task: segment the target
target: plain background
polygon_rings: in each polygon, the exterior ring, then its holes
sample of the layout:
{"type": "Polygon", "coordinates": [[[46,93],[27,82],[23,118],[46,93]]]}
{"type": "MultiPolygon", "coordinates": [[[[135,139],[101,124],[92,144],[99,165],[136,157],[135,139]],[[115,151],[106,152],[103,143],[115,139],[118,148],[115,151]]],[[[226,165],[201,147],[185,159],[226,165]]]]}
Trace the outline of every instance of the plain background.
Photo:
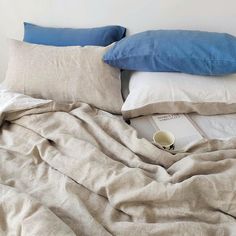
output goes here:
{"type": "Polygon", "coordinates": [[[7,66],[7,38],[13,38],[21,40],[23,36],[23,22],[25,21],[38,24],[44,26],[67,27],[91,27],[115,24],[119,24],[128,28],[128,34],[132,34],[136,32],[152,29],[184,29],[203,30],[230,33],[236,35],[236,0],[140,0],[0,0],[0,82],[4,79],[7,66]]]}

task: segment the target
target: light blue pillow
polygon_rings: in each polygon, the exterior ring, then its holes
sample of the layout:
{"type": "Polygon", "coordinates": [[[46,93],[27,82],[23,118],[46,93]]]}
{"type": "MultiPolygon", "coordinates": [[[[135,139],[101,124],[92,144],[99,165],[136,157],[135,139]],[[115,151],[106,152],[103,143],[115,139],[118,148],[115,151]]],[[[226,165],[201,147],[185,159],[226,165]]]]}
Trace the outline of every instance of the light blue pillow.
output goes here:
{"type": "Polygon", "coordinates": [[[158,30],[156,31],[148,31],[136,34],[123,39],[115,44],[104,56],[104,61],[113,66],[123,69],[140,71],[159,72],[180,72],[199,75],[222,75],[236,72],[236,37],[228,34],[197,31],[173,30],[158,30]]]}
{"type": "Polygon", "coordinates": [[[112,43],[120,40],[125,36],[126,32],[126,28],[119,26],[109,26],[94,28],[83,28],[79,29],[67,28],[59,28],[43,27],[36,25],[28,23],[24,23],[24,41],[29,43],[46,45],[59,46],[83,46],[88,45],[103,46],[107,46],[112,43]]]}

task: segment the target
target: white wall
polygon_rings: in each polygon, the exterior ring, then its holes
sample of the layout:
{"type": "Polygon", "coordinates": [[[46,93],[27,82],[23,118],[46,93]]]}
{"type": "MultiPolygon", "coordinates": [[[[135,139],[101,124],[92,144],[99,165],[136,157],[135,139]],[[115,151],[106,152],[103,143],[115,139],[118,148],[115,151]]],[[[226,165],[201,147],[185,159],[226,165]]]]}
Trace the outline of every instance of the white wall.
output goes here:
{"type": "Polygon", "coordinates": [[[129,33],[133,33],[150,29],[170,28],[206,30],[232,33],[236,35],[236,0],[141,0],[0,0],[0,82],[4,77],[5,72],[7,65],[7,37],[21,39],[23,34],[23,27],[22,23],[25,21],[42,25],[49,26],[78,27],[89,27],[113,24],[119,24],[125,26],[129,29],[129,33]]]}

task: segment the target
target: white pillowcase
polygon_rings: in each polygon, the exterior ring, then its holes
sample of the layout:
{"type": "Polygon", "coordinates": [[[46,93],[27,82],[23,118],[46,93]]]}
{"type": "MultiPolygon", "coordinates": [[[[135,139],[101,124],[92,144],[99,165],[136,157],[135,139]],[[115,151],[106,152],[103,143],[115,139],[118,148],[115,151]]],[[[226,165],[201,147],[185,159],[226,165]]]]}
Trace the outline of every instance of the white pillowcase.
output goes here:
{"type": "Polygon", "coordinates": [[[152,72],[134,72],[131,77],[129,85],[130,94],[128,96],[122,108],[122,113],[125,118],[131,118],[143,115],[148,115],[156,113],[185,113],[196,112],[203,115],[210,115],[234,113],[236,112],[236,74],[222,77],[210,76],[198,76],[180,73],[152,72]]]}
{"type": "Polygon", "coordinates": [[[104,63],[102,59],[103,55],[111,46],[106,47],[92,46],[79,47],[81,46],[64,47],[46,46],[26,43],[20,41],[10,40],[10,54],[7,75],[3,83],[6,88],[15,92],[23,93],[30,96],[38,98],[51,99],[61,103],[67,103],[84,102],[107,111],[120,114],[123,101],[121,93],[120,70],[112,67],[104,63]]]}

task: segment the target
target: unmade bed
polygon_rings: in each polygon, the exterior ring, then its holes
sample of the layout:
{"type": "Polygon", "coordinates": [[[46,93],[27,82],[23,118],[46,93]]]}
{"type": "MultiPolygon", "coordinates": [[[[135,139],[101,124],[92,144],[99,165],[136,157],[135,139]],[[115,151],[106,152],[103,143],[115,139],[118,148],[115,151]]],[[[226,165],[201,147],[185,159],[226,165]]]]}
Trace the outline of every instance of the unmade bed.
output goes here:
{"type": "Polygon", "coordinates": [[[173,155],[159,149],[146,140],[138,138],[136,131],[119,118],[108,113],[94,109],[83,103],[75,110],[70,106],[61,106],[49,101],[36,100],[22,95],[10,94],[4,91],[1,95],[1,168],[0,172],[1,186],[1,234],[44,235],[171,235],[180,235],[184,232],[188,235],[197,235],[196,232],[207,235],[233,235],[236,229],[235,222],[235,190],[236,166],[236,143],[235,138],[227,141],[209,141],[196,148],[194,153],[184,153],[173,155]]]}
{"type": "Polygon", "coordinates": [[[82,235],[159,236],[201,236],[234,236],[236,232],[236,114],[236,37],[226,34],[185,30],[166,30],[146,31],[125,38],[125,28],[121,26],[108,26],[90,29],[50,28],[24,23],[25,34],[24,41],[10,40],[8,70],[0,91],[0,235],[35,235],[40,236],[55,235],[59,236],[82,235]],[[170,150],[164,150],[152,142],[152,136],[155,132],[145,120],[149,116],[160,114],[183,114],[188,114],[192,120],[206,135],[205,139],[185,151],[173,154],[170,150]],[[125,100],[121,98],[121,70],[130,71],[129,93],[125,100]]]}

